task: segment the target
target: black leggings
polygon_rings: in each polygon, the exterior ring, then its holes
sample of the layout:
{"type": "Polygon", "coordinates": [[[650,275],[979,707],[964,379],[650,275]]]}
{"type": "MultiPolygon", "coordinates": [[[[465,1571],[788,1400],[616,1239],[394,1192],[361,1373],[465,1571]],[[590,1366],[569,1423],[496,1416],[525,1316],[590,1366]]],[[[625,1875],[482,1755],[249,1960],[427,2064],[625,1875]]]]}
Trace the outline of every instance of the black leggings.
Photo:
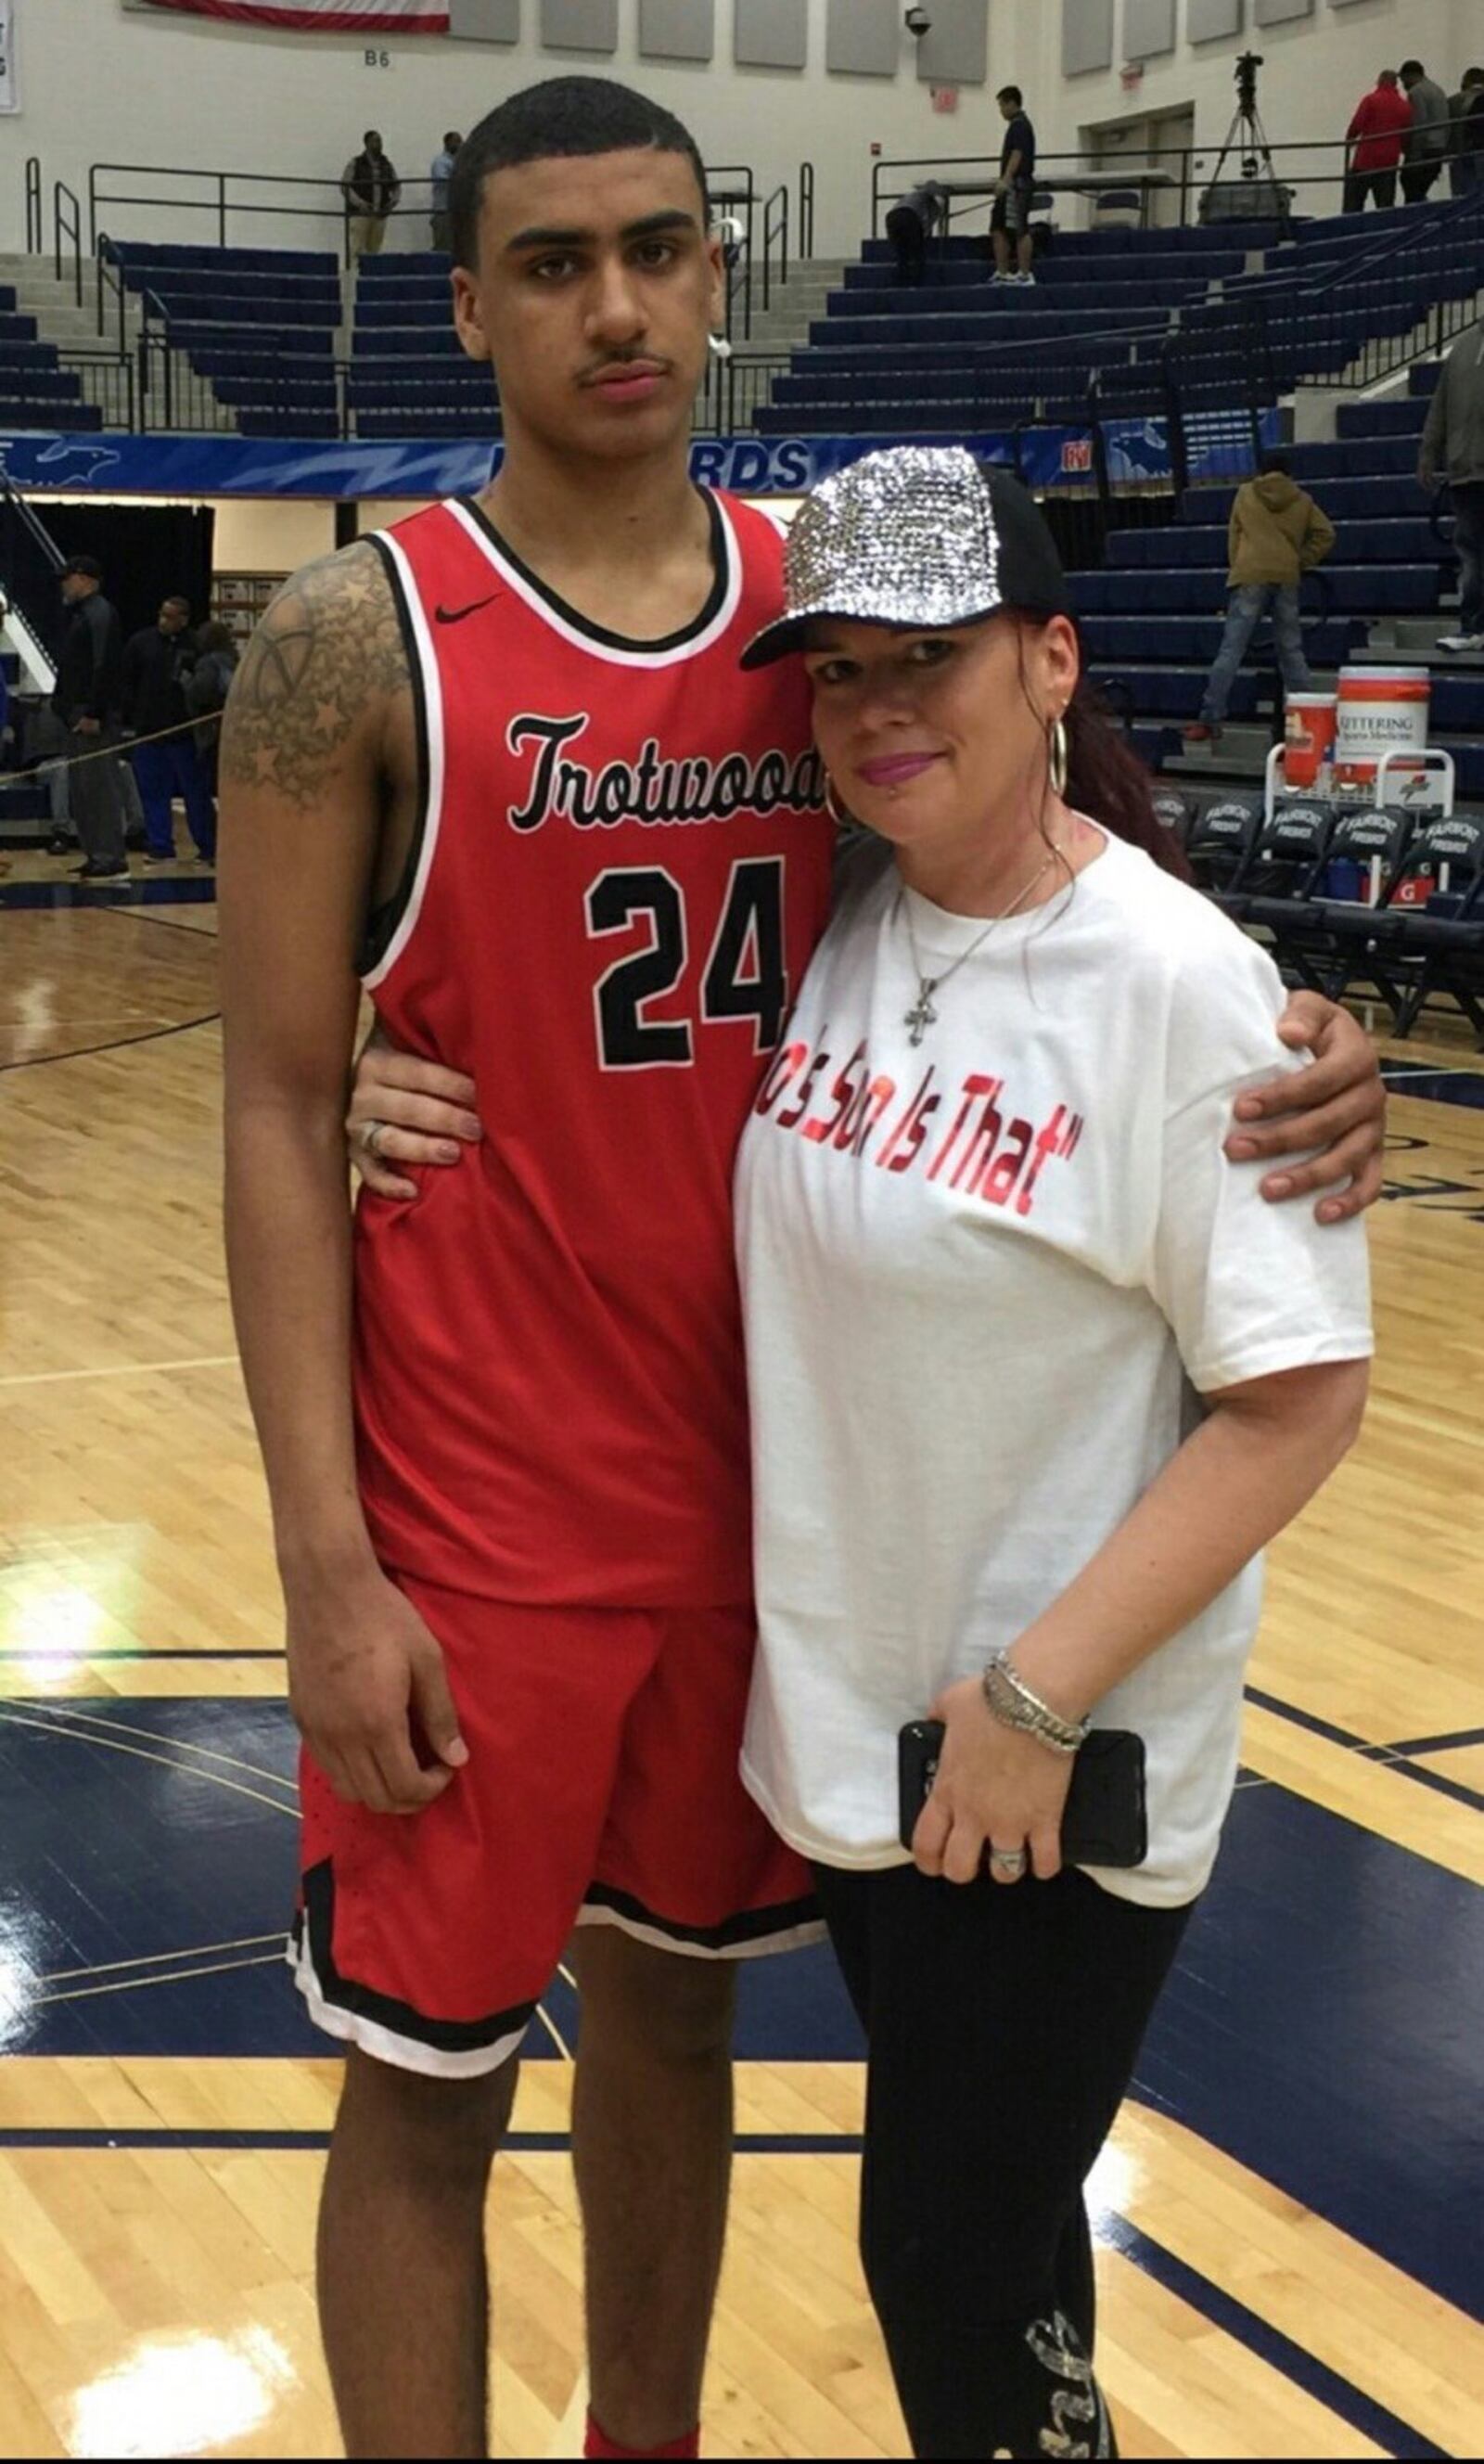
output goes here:
{"type": "Polygon", "coordinates": [[[916,2455],[939,2459],[1117,2455],[1105,2407],[1092,2371],[1094,2306],[1091,2239],[1082,2189],[1130,2081],[1140,2044],[1191,1912],[1124,1903],[1073,1870],[1050,1883],[952,1885],[906,1866],[863,1873],[816,1867],[816,1885],[846,1983],[869,2042],[860,2241],[866,2277],[916,2455]]]}

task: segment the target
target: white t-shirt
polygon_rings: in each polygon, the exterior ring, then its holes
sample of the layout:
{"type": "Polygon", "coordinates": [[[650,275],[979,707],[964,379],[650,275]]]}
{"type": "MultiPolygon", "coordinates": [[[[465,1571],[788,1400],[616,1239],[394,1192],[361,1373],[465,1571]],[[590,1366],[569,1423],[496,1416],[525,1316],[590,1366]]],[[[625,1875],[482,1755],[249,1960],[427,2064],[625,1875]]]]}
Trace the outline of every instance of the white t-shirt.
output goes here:
{"type": "MultiPolygon", "coordinates": [[[[906,1861],[897,1837],[897,1730],[1028,1626],[1090,1561],[1201,1416],[1197,1395],[1283,1369],[1368,1355],[1371,1346],[1364,1228],[1317,1226],[1308,1205],[1265,1203],[1255,1171],[1222,1156],[1234,1095],[1296,1061],[1274,1035],[1284,996],[1273,962],[1206,901],[1124,844],[1111,839],[1071,887],[1029,915],[1006,919],[935,996],[938,1022],[914,1049],[904,1019],[918,991],[903,907],[908,904],[924,966],[938,975],[985,929],[906,891],[885,849],[869,843],[847,859],[840,895],[739,1155],[736,1213],[751,1384],[759,1647],[743,1752],[744,1781],[785,1840],[825,1863],[870,1868],[906,1861]]],[[[1120,1896],[1160,1905],[1188,1902],[1207,1881],[1234,1778],[1243,1674],[1260,1610],[1261,1560],[1096,1707],[1096,1725],[1136,1729],[1146,1742],[1150,1847],[1142,1868],[1095,1877],[1120,1896]]]]}

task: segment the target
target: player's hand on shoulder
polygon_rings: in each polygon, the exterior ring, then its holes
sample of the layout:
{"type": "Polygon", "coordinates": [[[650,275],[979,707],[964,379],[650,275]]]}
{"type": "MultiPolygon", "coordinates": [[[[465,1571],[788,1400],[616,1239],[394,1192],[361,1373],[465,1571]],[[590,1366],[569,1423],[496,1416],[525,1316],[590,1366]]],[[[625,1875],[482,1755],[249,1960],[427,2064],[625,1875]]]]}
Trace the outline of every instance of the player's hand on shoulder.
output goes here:
{"type": "Polygon", "coordinates": [[[368,1559],[362,1572],[332,1581],[289,1581],[288,1652],[291,1709],[308,1750],[340,1798],[383,1814],[417,1814],[444,1793],[467,1759],[440,1646],[406,1596],[368,1559]]]}
{"type": "Polygon", "coordinates": [[[1382,1191],[1386,1101],[1376,1046],[1358,1022],[1345,1010],[1315,992],[1295,993],[1278,1023],[1279,1037],[1291,1048],[1307,1047],[1315,1056],[1309,1069],[1284,1074],[1238,1100],[1236,1122],[1225,1152],[1233,1161],[1270,1164],[1281,1156],[1305,1155],[1310,1160],[1268,1172],[1260,1187],[1264,1198],[1277,1202],[1325,1192],[1314,1212],[1322,1224],[1349,1220],[1375,1202],[1382,1191]]]}
{"type": "Polygon", "coordinates": [[[370,1190],[388,1199],[415,1198],[419,1187],[398,1168],[419,1165],[446,1167],[458,1163],[466,1149],[483,1138],[473,1080],[440,1065],[399,1050],[378,1028],[371,1034],[358,1060],[345,1119],[351,1164],[370,1190]]]}

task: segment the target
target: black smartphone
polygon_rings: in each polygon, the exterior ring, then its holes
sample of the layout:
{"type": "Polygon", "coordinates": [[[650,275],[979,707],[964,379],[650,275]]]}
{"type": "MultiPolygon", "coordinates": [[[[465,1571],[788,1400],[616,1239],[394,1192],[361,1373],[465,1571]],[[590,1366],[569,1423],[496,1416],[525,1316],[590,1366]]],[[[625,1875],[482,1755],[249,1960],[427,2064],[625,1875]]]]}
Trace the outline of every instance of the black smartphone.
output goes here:
{"type": "MultiPolygon", "coordinates": [[[[1134,1731],[1092,1729],[1077,1753],[1061,1825],[1061,1851],[1065,1863],[1127,1869],[1140,1865],[1147,1856],[1145,1745],[1134,1731]]],[[[936,1776],[945,1732],[943,1723],[930,1720],[907,1724],[899,1734],[900,1834],[902,1844],[909,1850],[918,1819],[936,1776]]]]}

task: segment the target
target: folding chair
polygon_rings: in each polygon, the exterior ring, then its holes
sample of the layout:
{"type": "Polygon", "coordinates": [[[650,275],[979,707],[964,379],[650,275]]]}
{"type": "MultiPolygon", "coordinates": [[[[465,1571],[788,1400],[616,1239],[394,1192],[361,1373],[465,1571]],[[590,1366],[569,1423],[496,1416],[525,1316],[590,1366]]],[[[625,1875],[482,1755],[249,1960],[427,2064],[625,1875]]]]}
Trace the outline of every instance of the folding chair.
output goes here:
{"type": "Polygon", "coordinates": [[[1164,789],[1154,792],[1152,799],[1153,810],[1162,826],[1171,831],[1182,847],[1187,847],[1194,816],[1194,808],[1185,797],[1173,790],[1164,789]]]}
{"type": "Polygon", "coordinates": [[[1412,972],[1393,1031],[1399,1040],[1408,1037],[1422,1010],[1435,1000],[1448,999],[1470,1020],[1480,1050],[1484,1050],[1484,822],[1468,815],[1449,814],[1422,826],[1408,849],[1408,876],[1431,876],[1439,886],[1424,909],[1399,909],[1403,921],[1397,946],[1397,962],[1412,972]]]}
{"type": "Polygon", "coordinates": [[[1186,847],[1195,883],[1220,906],[1238,893],[1262,824],[1263,813],[1260,802],[1253,797],[1226,796],[1209,804],[1190,826],[1186,847]]]}
{"type": "Polygon", "coordinates": [[[1247,928],[1273,935],[1273,954],[1280,968],[1284,965],[1283,938],[1295,916],[1313,896],[1323,870],[1335,826],[1334,808],[1323,799],[1287,798],[1277,803],[1261,827],[1236,900],[1229,909],[1247,928]]]}
{"type": "Polygon", "coordinates": [[[1370,806],[1340,812],[1326,850],[1326,864],[1349,863],[1372,895],[1356,898],[1317,897],[1297,904],[1285,923],[1285,956],[1302,982],[1339,1001],[1357,985],[1370,985],[1399,1016],[1404,997],[1394,965],[1407,914],[1388,904],[1405,869],[1416,825],[1411,814],[1370,806]]]}

